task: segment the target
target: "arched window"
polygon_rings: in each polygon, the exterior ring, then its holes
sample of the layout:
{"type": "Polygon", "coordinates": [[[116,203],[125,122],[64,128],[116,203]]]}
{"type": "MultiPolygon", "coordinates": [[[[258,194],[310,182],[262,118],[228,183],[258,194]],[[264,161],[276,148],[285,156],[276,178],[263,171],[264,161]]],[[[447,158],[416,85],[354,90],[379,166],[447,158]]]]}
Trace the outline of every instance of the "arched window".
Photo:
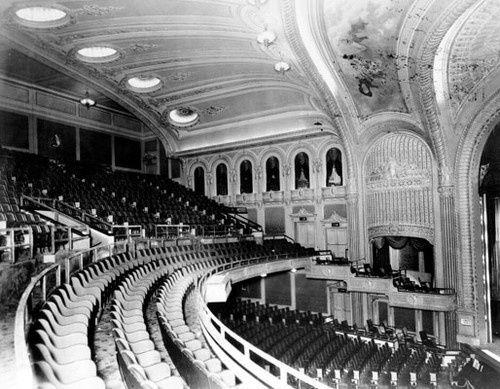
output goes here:
{"type": "Polygon", "coordinates": [[[342,175],[342,164],[341,151],[337,148],[332,148],[327,151],[326,157],[326,173],[327,171],[326,180],[326,187],[335,186],[340,186],[343,184],[342,175]]]}
{"type": "Polygon", "coordinates": [[[307,154],[301,151],[295,158],[295,189],[304,188],[309,188],[310,184],[309,177],[309,158],[307,154]]]}
{"type": "Polygon", "coordinates": [[[252,167],[252,163],[248,160],[244,160],[240,165],[240,192],[241,194],[246,193],[253,193],[253,184],[252,167]]]}
{"type": "Polygon", "coordinates": [[[228,180],[227,168],[225,164],[221,163],[217,166],[216,171],[216,186],[217,190],[216,194],[219,195],[227,195],[228,193],[228,187],[227,178],[228,180]]]}
{"type": "Polygon", "coordinates": [[[202,195],[205,195],[205,176],[204,169],[200,166],[195,169],[194,174],[194,189],[195,193],[202,195]]]}
{"type": "Polygon", "coordinates": [[[266,191],[279,191],[280,189],[279,161],[276,157],[270,157],[266,162],[266,191]]]}

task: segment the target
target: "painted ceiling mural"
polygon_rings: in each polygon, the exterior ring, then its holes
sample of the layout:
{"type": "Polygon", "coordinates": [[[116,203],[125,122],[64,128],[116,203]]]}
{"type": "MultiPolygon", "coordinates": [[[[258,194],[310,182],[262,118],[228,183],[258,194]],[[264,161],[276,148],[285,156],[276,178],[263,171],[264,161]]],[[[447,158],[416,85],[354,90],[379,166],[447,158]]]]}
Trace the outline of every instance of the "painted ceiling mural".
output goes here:
{"type": "Polygon", "coordinates": [[[327,28],[327,35],[333,51],[337,56],[336,61],[340,67],[345,79],[346,84],[356,103],[358,111],[361,117],[365,118],[370,115],[381,111],[408,112],[398,82],[396,50],[397,38],[401,21],[406,13],[411,2],[410,0],[378,0],[334,1],[324,0],[324,7],[325,24],[327,28]]]}

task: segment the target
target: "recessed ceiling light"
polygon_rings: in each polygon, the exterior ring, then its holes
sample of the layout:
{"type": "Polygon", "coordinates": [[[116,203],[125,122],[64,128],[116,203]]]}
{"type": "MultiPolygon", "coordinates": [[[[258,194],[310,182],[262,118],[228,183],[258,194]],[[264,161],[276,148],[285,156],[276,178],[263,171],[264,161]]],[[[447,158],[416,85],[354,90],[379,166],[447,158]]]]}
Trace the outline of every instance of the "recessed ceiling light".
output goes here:
{"type": "Polygon", "coordinates": [[[152,76],[146,76],[142,75],[140,76],[133,77],[127,80],[127,85],[130,90],[141,93],[148,93],[157,90],[161,88],[161,81],[158,77],[152,76]]]}
{"type": "Polygon", "coordinates": [[[118,58],[120,54],[116,49],[110,47],[104,46],[90,46],[77,50],[77,57],[83,61],[88,62],[96,63],[97,62],[105,62],[112,61],[118,58]]]}
{"type": "Polygon", "coordinates": [[[180,127],[189,127],[195,125],[199,120],[199,114],[193,109],[189,107],[179,107],[169,112],[168,117],[169,122],[175,126],[180,127]]]}
{"type": "Polygon", "coordinates": [[[70,20],[68,12],[60,8],[45,6],[32,6],[16,9],[15,14],[19,23],[28,27],[41,28],[59,27],[65,24],[70,20]]]}

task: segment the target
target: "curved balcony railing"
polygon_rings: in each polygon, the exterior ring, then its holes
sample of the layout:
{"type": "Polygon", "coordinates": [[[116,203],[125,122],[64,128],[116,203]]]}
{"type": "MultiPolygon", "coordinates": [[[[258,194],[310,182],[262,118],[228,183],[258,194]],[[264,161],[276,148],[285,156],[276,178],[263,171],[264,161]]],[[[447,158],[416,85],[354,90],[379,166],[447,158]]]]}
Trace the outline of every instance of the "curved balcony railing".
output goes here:
{"type": "MultiPolygon", "coordinates": [[[[331,387],[312,378],[300,372],[257,348],[226,327],[210,310],[207,306],[204,299],[206,289],[205,282],[215,272],[223,269],[217,269],[212,273],[204,275],[198,282],[199,300],[199,313],[201,328],[207,341],[214,350],[218,358],[227,366],[242,380],[252,387],[277,388],[293,388],[288,384],[292,382],[299,387],[307,387],[321,389],[327,389],[331,387]],[[259,359],[264,361],[264,365],[269,366],[269,369],[264,369],[253,360],[259,359]]],[[[241,263],[232,263],[231,268],[241,267],[241,263]]],[[[286,260],[285,263],[293,267],[293,260],[286,260]]],[[[280,267],[272,266],[277,269],[280,267]]]]}

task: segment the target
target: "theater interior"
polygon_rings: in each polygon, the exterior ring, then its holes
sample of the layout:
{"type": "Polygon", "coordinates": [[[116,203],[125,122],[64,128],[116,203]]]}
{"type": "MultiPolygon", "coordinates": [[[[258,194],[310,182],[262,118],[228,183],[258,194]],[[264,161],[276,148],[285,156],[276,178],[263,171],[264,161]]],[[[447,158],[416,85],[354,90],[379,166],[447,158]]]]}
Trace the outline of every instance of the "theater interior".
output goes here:
{"type": "Polygon", "coordinates": [[[499,0],[22,0],[0,1],[0,378],[2,387],[23,389],[304,388],[497,388],[500,377],[500,18],[499,0]]]}

